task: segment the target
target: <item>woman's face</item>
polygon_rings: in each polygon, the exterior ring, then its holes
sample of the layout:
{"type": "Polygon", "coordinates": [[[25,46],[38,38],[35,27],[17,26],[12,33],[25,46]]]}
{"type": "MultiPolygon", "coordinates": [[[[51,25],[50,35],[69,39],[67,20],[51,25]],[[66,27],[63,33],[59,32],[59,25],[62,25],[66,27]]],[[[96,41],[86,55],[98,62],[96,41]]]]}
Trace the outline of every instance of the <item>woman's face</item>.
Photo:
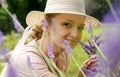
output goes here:
{"type": "Polygon", "coordinates": [[[56,15],[53,19],[52,17],[51,23],[49,23],[48,29],[49,33],[49,37],[51,38],[48,38],[52,44],[63,49],[65,49],[64,40],[67,40],[72,48],[74,48],[77,44],[78,40],[80,40],[82,35],[82,31],[84,27],[85,17],[83,16],[71,14],[60,14],[56,15]]]}

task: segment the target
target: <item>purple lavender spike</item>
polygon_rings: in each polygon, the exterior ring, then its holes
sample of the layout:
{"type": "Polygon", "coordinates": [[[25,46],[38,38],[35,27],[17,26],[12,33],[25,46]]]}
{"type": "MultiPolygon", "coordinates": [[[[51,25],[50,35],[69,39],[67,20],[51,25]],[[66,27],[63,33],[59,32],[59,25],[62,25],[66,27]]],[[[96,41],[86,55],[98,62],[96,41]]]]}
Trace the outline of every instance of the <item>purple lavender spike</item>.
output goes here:
{"type": "Polygon", "coordinates": [[[64,44],[66,47],[66,51],[69,55],[70,54],[72,53],[72,49],[69,44],[67,40],[64,40],[64,44]]]}
{"type": "Polygon", "coordinates": [[[6,47],[3,47],[1,51],[3,56],[5,60],[5,61],[9,63],[9,58],[7,54],[10,50],[6,47]]]}
{"type": "Polygon", "coordinates": [[[52,47],[49,43],[48,48],[48,56],[52,59],[54,59],[55,58],[54,54],[52,50],[52,47]]]}
{"type": "Polygon", "coordinates": [[[43,25],[42,29],[46,29],[48,25],[47,20],[45,19],[42,20],[43,25]]]}
{"type": "Polygon", "coordinates": [[[83,71],[88,73],[90,77],[95,77],[96,73],[97,73],[97,69],[95,70],[91,70],[83,68],[82,69],[83,71]]]}
{"type": "Polygon", "coordinates": [[[5,36],[1,36],[3,37],[0,37],[0,45],[1,45],[6,41],[6,37],[5,36]]]}
{"type": "Polygon", "coordinates": [[[90,52],[88,44],[82,43],[81,41],[77,41],[80,43],[78,44],[81,44],[83,48],[89,56],[90,54],[91,56],[91,50],[90,52]]]}
{"type": "Polygon", "coordinates": [[[6,77],[18,77],[18,76],[14,67],[9,63],[8,66],[9,64],[8,72],[9,70],[8,76],[6,77]]]}
{"type": "Polygon", "coordinates": [[[104,43],[104,40],[101,40],[96,43],[97,45],[98,46],[99,46],[104,43]]]}
{"type": "Polygon", "coordinates": [[[87,29],[89,33],[92,33],[92,21],[90,21],[89,20],[87,29]]]}
{"type": "Polygon", "coordinates": [[[0,0],[0,4],[1,3],[5,2],[5,0],[0,0]]]}
{"type": "Polygon", "coordinates": [[[27,63],[30,68],[32,68],[31,61],[29,56],[27,56],[27,63]]]}
{"type": "Polygon", "coordinates": [[[0,37],[3,36],[3,33],[0,29],[0,37]]]}
{"type": "Polygon", "coordinates": [[[14,27],[17,31],[18,32],[22,32],[20,31],[24,30],[17,18],[16,14],[13,14],[13,19],[14,27]]]}
{"type": "Polygon", "coordinates": [[[99,34],[94,36],[94,40],[95,42],[103,35],[101,33],[99,34]]]}
{"type": "Polygon", "coordinates": [[[18,38],[21,36],[17,33],[15,33],[15,37],[18,38]]]}
{"type": "Polygon", "coordinates": [[[94,45],[90,42],[89,41],[84,43],[83,44],[80,40],[79,42],[78,40],[79,44],[81,44],[83,48],[86,52],[87,54],[91,56],[92,54],[96,54],[96,49],[94,45]]]}
{"type": "Polygon", "coordinates": [[[1,30],[0,31],[0,45],[1,45],[5,42],[6,38],[3,34],[1,30]]]}

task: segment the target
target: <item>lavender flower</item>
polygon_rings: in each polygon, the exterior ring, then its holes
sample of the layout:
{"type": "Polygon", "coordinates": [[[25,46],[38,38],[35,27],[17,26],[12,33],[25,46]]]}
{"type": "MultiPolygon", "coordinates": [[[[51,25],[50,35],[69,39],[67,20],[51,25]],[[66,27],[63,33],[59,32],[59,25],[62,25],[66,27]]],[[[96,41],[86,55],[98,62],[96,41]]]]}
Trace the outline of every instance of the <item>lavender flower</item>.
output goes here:
{"type": "Polygon", "coordinates": [[[92,21],[89,21],[88,24],[87,29],[89,33],[92,33],[92,21]]]}
{"type": "Polygon", "coordinates": [[[6,38],[5,35],[4,37],[2,31],[0,31],[0,45],[1,45],[5,42],[6,38]]]}
{"type": "MultiPolygon", "coordinates": [[[[97,49],[96,48],[92,42],[88,40],[87,42],[83,43],[80,41],[79,40],[79,44],[81,44],[83,49],[85,50],[87,54],[91,56],[92,54],[96,54],[97,49]]],[[[101,35],[100,33],[99,35],[97,35],[93,37],[95,42],[97,45],[97,46],[101,46],[99,45],[103,44],[103,40],[99,40],[101,35]]]]}
{"type": "Polygon", "coordinates": [[[95,43],[102,35],[101,33],[94,36],[94,38],[95,43]]]}
{"type": "Polygon", "coordinates": [[[119,75],[118,72],[120,73],[120,68],[119,69],[120,63],[119,65],[120,61],[120,57],[119,56],[120,52],[119,48],[120,50],[120,44],[119,46],[120,42],[120,34],[119,36],[120,30],[120,22],[119,24],[120,19],[120,15],[119,6],[120,8],[119,4],[120,1],[118,0],[119,2],[118,2],[113,5],[111,3],[109,0],[106,0],[109,6],[110,6],[110,10],[104,17],[102,21],[103,22],[107,24],[102,24],[107,27],[103,27],[104,44],[100,45],[100,49],[101,48],[103,52],[106,56],[108,60],[108,61],[107,65],[101,58],[100,66],[101,64],[101,70],[105,72],[107,75],[106,77],[120,77],[120,74],[119,75]]]}
{"type": "Polygon", "coordinates": [[[110,8],[110,11],[103,17],[102,22],[105,23],[113,23],[120,22],[120,1],[118,0],[114,3],[110,4],[112,3],[108,0],[106,0],[110,8]],[[112,6],[112,4],[113,4],[113,5],[112,6]]]}
{"type": "Polygon", "coordinates": [[[52,59],[56,58],[55,57],[54,54],[52,50],[52,47],[49,43],[48,46],[48,56],[52,59]]]}
{"type": "Polygon", "coordinates": [[[32,68],[31,61],[30,62],[30,58],[31,57],[27,56],[27,63],[30,68],[32,68]]]}
{"type": "Polygon", "coordinates": [[[8,55],[7,55],[10,50],[6,47],[4,47],[6,46],[2,47],[1,51],[4,58],[6,62],[9,62],[9,59],[8,55]]]}
{"type": "Polygon", "coordinates": [[[18,38],[21,36],[17,33],[15,33],[15,37],[18,38]]]}
{"type": "Polygon", "coordinates": [[[24,30],[21,25],[17,18],[16,14],[13,14],[13,18],[14,28],[18,31],[16,32],[20,32],[24,30]]]}
{"type": "Polygon", "coordinates": [[[73,53],[72,52],[72,47],[71,49],[70,45],[67,40],[64,40],[64,44],[66,48],[66,52],[69,54],[73,53]]]}
{"type": "Polygon", "coordinates": [[[79,42],[82,46],[82,47],[86,52],[87,54],[91,56],[92,54],[96,54],[96,49],[92,42],[88,41],[90,42],[87,42],[83,43],[79,41],[79,42]]]}
{"type": "Polygon", "coordinates": [[[9,63],[8,66],[9,64],[8,70],[9,72],[7,77],[18,77],[18,76],[14,67],[9,63]]]}
{"type": "Polygon", "coordinates": [[[1,3],[5,2],[5,0],[0,0],[0,4],[1,3]]]}
{"type": "Polygon", "coordinates": [[[48,24],[46,19],[44,19],[42,20],[43,26],[42,28],[43,30],[47,28],[48,24]]]}
{"type": "Polygon", "coordinates": [[[4,35],[3,34],[1,30],[0,31],[0,37],[4,35]]]}
{"type": "Polygon", "coordinates": [[[85,68],[82,68],[82,69],[85,73],[89,74],[90,77],[95,77],[96,73],[97,73],[97,69],[95,70],[89,70],[85,68]]]}
{"type": "MultiPolygon", "coordinates": [[[[120,42],[120,34],[119,36],[120,30],[120,26],[113,26],[115,27],[107,28],[104,32],[105,39],[104,37],[105,40],[104,41],[105,44],[102,45],[101,48],[103,52],[104,52],[108,59],[109,64],[107,65],[110,66],[110,69],[113,73],[114,71],[112,70],[115,70],[117,65],[120,61],[120,57],[119,56],[120,52],[119,48],[120,50],[120,44],[119,46],[120,42]],[[110,34],[112,31],[112,35],[110,34]]],[[[120,69],[119,70],[120,72],[120,69]]]]}

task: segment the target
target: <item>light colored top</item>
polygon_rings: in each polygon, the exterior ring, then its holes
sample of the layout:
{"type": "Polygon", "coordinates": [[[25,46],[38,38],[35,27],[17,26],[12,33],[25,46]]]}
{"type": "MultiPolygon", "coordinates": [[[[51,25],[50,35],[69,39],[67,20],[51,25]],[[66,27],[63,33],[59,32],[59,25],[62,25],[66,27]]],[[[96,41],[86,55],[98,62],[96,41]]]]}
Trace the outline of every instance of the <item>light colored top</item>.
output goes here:
{"type": "MultiPolygon", "coordinates": [[[[51,76],[51,72],[50,72],[48,67],[44,59],[34,46],[36,45],[36,41],[35,40],[31,42],[23,47],[20,48],[13,52],[13,54],[11,56],[10,61],[11,63],[14,67],[15,68],[18,75],[18,77],[35,77],[33,73],[30,69],[27,62],[28,56],[30,57],[30,60],[32,67],[34,70],[37,76],[38,77],[45,77],[47,74],[48,76],[49,77],[50,74],[51,76]]],[[[65,52],[62,53],[62,54],[57,57],[56,57],[54,61],[57,66],[64,72],[67,72],[68,71],[69,57],[67,53],[65,52]]],[[[7,76],[10,71],[8,71],[8,69],[9,65],[7,63],[3,70],[1,74],[1,77],[7,77],[7,76]]]]}

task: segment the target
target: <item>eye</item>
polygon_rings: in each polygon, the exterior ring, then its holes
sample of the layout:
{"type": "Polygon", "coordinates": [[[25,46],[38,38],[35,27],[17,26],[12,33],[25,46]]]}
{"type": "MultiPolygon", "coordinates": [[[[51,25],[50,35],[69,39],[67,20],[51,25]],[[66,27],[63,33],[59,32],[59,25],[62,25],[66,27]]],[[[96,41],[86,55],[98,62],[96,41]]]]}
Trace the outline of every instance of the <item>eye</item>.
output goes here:
{"type": "Polygon", "coordinates": [[[78,30],[80,30],[80,31],[84,29],[84,26],[80,26],[79,28],[78,26],[78,30]]]}
{"type": "Polygon", "coordinates": [[[62,24],[63,26],[67,27],[71,27],[71,24],[66,22],[62,24]]]}

